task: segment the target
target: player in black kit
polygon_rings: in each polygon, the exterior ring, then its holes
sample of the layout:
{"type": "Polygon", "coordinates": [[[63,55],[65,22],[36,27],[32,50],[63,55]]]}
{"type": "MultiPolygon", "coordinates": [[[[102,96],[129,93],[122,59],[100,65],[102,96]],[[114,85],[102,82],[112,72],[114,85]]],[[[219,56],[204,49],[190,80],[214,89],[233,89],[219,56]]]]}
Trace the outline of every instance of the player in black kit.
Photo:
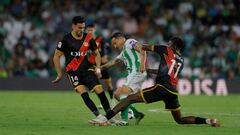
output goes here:
{"type": "MultiPolygon", "coordinates": [[[[106,47],[107,44],[106,43],[101,35],[97,35],[96,33],[95,24],[93,23],[89,23],[86,27],[86,31],[87,33],[92,35],[93,39],[94,38],[97,45],[97,47],[101,56],[101,65],[102,65],[108,62],[108,56],[106,50],[107,50],[106,47]]],[[[105,69],[101,71],[102,76],[101,79],[103,79],[104,82],[107,88],[107,90],[109,94],[111,100],[110,101],[112,107],[115,106],[115,102],[113,98],[113,88],[111,78],[107,69],[105,69]]],[[[91,55],[90,54],[89,60],[91,63],[96,64],[95,61],[95,57],[97,56],[91,55]]],[[[101,106],[100,108],[102,108],[101,106]]]]}
{"type": "Polygon", "coordinates": [[[151,103],[159,101],[164,101],[166,110],[170,110],[173,117],[175,121],[179,124],[208,124],[212,126],[220,126],[220,121],[216,119],[209,119],[198,117],[192,116],[182,117],[181,112],[180,106],[178,98],[178,93],[176,87],[178,80],[178,76],[182,69],[183,68],[184,60],[181,55],[184,47],[183,40],[177,37],[173,37],[168,42],[167,46],[161,46],[163,45],[155,46],[151,45],[147,46],[136,46],[136,49],[150,51],[155,52],[159,55],[161,59],[160,64],[158,70],[151,69],[150,71],[153,73],[157,73],[157,75],[154,86],[144,89],[140,91],[135,94],[130,95],[124,100],[115,106],[112,110],[107,113],[105,120],[98,123],[98,125],[109,125],[107,120],[111,118],[116,114],[121,111],[129,105],[133,103],[141,103],[139,102],[151,103]]]}
{"type": "Polygon", "coordinates": [[[51,83],[56,83],[60,81],[62,77],[62,72],[60,62],[60,57],[65,55],[66,63],[65,67],[66,69],[67,75],[72,85],[76,92],[80,93],[84,102],[88,108],[92,111],[96,118],[89,121],[95,121],[105,116],[100,114],[95,104],[90,98],[85,86],[91,91],[97,94],[106,113],[110,108],[109,103],[105,94],[102,87],[99,82],[97,76],[100,78],[101,76],[101,72],[100,68],[101,60],[100,54],[97,48],[95,41],[91,35],[84,33],[85,25],[84,18],[80,16],[75,16],[72,20],[72,29],[71,33],[66,34],[62,40],[62,41],[58,43],[54,56],[53,60],[57,74],[56,79],[51,83]],[[88,61],[88,51],[91,50],[95,55],[96,68],[93,68],[93,64],[88,61]]]}

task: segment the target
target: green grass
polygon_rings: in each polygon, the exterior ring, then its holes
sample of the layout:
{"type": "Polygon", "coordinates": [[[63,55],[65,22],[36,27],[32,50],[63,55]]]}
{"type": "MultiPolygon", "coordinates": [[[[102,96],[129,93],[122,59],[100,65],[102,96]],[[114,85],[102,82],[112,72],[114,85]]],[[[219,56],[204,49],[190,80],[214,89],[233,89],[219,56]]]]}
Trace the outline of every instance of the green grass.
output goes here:
{"type": "MultiPolygon", "coordinates": [[[[145,119],[137,126],[132,124],[126,127],[114,126],[101,127],[89,125],[87,122],[89,119],[94,118],[93,116],[82,101],[81,96],[72,91],[68,92],[14,92],[0,91],[0,135],[121,135],[125,134],[130,135],[190,135],[198,134],[196,135],[235,135],[240,134],[240,106],[239,108],[240,99],[240,95],[233,95],[224,97],[208,96],[190,96],[180,97],[180,102],[182,106],[183,115],[197,115],[203,117],[215,117],[221,119],[223,125],[219,128],[215,128],[205,125],[177,125],[173,120],[169,112],[164,111],[164,106],[162,102],[147,105],[143,104],[136,104],[136,106],[146,114],[145,119]],[[156,109],[155,112],[150,112],[151,109],[156,109]]],[[[94,94],[90,94],[98,105],[99,101],[94,94]]]]}

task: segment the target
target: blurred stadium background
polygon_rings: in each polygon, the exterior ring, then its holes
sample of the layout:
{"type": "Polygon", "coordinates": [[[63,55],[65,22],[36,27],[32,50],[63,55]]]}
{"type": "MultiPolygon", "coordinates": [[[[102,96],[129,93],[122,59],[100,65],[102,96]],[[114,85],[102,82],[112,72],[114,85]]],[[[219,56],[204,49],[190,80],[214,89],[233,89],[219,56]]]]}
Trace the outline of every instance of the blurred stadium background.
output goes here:
{"type": "MultiPolygon", "coordinates": [[[[179,135],[194,134],[239,134],[239,104],[240,82],[240,0],[50,0],[0,0],[0,115],[0,134],[19,134],[32,134],[72,134],[110,134],[115,132],[118,134],[134,134],[138,131],[138,135],[145,134],[176,134],[176,130],[179,135]],[[115,30],[120,30],[127,34],[132,36],[142,43],[163,44],[172,36],[179,36],[183,38],[186,46],[184,53],[185,62],[185,66],[180,78],[178,89],[181,95],[191,95],[186,97],[182,96],[180,98],[186,112],[195,115],[194,112],[206,117],[212,116],[220,118],[225,123],[224,128],[217,130],[211,130],[205,127],[200,128],[192,126],[175,126],[169,114],[162,113],[161,115],[146,112],[148,117],[140,127],[127,127],[129,132],[123,130],[117,127],[109,127],[101,129],[87,125],[86,121],[92,117],[86,107],[82,105],[80,96],[72,92],[70,84],[65,77],[60,84],[53,86],[50,81],[55,78],[56,74],[52,62],[52,57],[57,44],[65,34],[71,30],[71,18],[76,15],[81,15],[86,18],[86,24],[94,22],[97,28],[97,33],[103,35],[106,41],[109,41],[109,37],[115,30]],[[71,92],[61,92],[52,92],[52,90],[67,90],[71,92]],[[220,95],[210,97],[205,95],[220,95]],[[22,90],[17,92],[11,90],[22,90]],[[49,90],[43,93],[42,90],[49,90]]],[[[123,65],[110,69],[115,88],[121,84],[126,73],[123,65]]],[[[148,65],[152,68],[157,68],[159,59],[156,55],[149,53],[148,58],[148,65]]],[[[120,52],[108,45],[107,48],[110,60],[120,52]]],[[[143,105],[139,106],[141,109],[146,110],[160,107],[158,103],[147,106],[143,105]]],[[[149,79],[142,85],[145,87],[152,85],[154,76],[149,76],[149,79]]]]}

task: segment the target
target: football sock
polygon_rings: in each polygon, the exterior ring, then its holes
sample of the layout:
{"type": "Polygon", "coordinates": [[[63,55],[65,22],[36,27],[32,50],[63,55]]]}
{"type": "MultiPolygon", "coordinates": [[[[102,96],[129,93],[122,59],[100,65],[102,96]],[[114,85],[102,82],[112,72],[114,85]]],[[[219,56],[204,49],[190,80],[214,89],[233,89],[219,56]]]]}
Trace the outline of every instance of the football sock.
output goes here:
{"type": "Polygon", "coordinates": [[[115,114],[113,110],[109,110],[111,111],[108,111],[106,117],[108,120],[112,118],[115,114]]]}
{"type": "Polygon", "coordinates": [[[138,117],[139,115],[139,111],[135,108],[133,104],[129,105],[129,108],[133,111],[134,117],[138,117]]]}
{"type": "Polygon", "coordinates": [[[128,121],[128,116],[129,106],[122,111],[121,112],[121,119],[125,121],[128,121]]]}
{"type": "MultiPolygon", "coordinates": [[[[129,106],[127,107],[122,111],[121,112],[121,119],[125,121],[128,121],[128,116],[129,106]]],[[[120,95],[120,101],[124,100],[127,96],[128,95],[120,95]]]]}
{"type": "Polygon", "coordinates": [[[110,98],[111,99],[113,99],[113,91],[114,90],[110,89],[108,91],[110,98]]]}
{"type": "Polygon", "coordinates": [[[196,117],[195,119],[195,123],[198,124],[207,124],[207,119],[206,118],[196,117]]]}
{"type": "Polygon", "coordinates": [[[104,92],[103,90],[101,93],[97,94],[104,109],[106,113],[108,113],[106,112],[110,110],[110,106],[107,98],[104,92]]]}
{"type": "Polygon", "coordinates": [[[90,98],[87,92],[83,93],[82,92],[81,96],[84,102],[88,108],[92,111],[95,116],[98,116],[100,114],[97,108],[94,103],[90,98]]]}

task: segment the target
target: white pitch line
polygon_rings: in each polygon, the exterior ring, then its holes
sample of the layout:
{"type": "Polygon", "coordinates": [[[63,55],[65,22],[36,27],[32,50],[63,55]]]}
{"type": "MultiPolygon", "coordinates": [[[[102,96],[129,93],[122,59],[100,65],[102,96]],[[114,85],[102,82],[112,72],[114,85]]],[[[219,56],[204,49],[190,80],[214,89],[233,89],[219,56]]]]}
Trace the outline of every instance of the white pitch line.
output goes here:
{"type": "MultiPolygon", "coordinates": [[[[202,115],[218,115],[227,116],[231,116],[240,117],[240,113],[214,113],[216,112],[210,113],[209,112],[203,113],[205,112],[201,113],[193,112],[188,112],[182,111],[183,114],[187,114],[202,115]]],[[[168,113],[170,112],[162,109],[150,109],[147,111],[152,112],[157,112],[164,113],[168,113]]]]}

